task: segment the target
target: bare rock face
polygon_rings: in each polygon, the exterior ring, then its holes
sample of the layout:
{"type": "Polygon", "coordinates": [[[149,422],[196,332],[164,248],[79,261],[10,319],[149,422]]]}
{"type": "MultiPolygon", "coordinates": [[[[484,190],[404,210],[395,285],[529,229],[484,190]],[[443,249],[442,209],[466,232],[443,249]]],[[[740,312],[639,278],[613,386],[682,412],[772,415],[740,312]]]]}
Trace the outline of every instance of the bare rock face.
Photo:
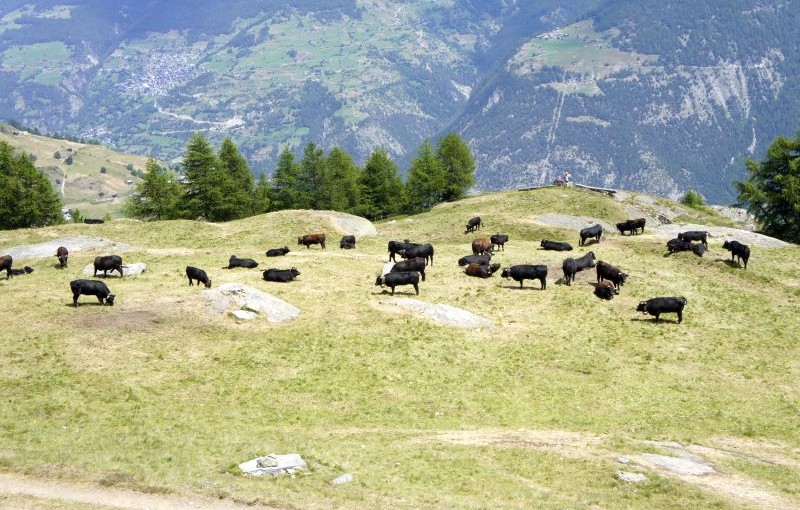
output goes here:
{"type": "MultiPolygon", "coordinates": [[[[203,291],[204,296],[208,299],[210,310],[215,313],[227,313],[242,310],[256,314],[265,316],[270,323],[280,323],[295,319],[300,314],[300,310],[292,305],[276,297],[249,286],[236,283],[227,283],[213,289],[203,291]]],[[[253,316],[246,314],[239,314],[243,317],[236,316],[245,320],[253,316]]]]}

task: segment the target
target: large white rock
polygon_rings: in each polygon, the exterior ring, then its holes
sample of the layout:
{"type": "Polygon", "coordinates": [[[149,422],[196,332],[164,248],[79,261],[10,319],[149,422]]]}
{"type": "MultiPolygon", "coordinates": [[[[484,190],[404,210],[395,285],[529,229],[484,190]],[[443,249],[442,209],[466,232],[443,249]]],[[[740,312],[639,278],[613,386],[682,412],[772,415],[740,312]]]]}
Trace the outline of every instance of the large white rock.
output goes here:
{"type": "Polygon", "coordinates": [[[295,319],[300,315],[300,310],[294,306],[272,295],[251,287],[237,283],[227,283],[213,289],[203,291],[204,296],[209,300],[211,309],[218,313],[227,313],[236,310],[244,310],[266,316],[268,322],[279,323],[295,319]]]}
{"type": "Polygon", "coordinates": [[[300,470],[305,470],[308,468],[307,464],[298,453],[280,455],[272,454],[258,458],[239,464],[239,468],[246,474],[254,476],[292,474],[300,470]]]}
{"type": "Polygon", "coordinates": [[[472,328],[493,327],[493,322],[489,319],[462,309],[448,305],[440,304],[432,304],[410,298],[388,298],[384,303],[400,307],[409,310],[437,323],[445,324],[462,328],[472,328]]]}

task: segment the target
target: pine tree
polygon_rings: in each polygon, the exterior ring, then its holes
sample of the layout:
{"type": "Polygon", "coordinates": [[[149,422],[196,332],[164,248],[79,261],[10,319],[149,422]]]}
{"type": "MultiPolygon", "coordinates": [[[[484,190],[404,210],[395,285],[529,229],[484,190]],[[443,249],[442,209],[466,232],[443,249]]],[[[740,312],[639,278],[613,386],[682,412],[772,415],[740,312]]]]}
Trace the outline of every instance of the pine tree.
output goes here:
{"type": "Polygon", "coordinates": [[[418,213],[429,209],[443,200],[445,186],[444,171],[440,161],[435,156],[430,140],[426,140],[418,150],[418,156],[413,160],[405,187],[405,211],[410,214],[418,213]]]}
{"type": "Polygon", "coordinates": [[[353,213],[357,211],[360,205],[360,191],[359,180],[361,171],[353,161],[350,155],[341,148],[335,147],[329,153],[325,160],[325,173],[319,195],[320,199],[318,204],[321,209],[330,209],[343,212],[353,213]]]}
{"type": "Polygon", "coordinates": [[[184,153],[183,162],[183,170],[189,182],[184,197],[184,208],[190,219],[202,218],[214,222],[214,214],[219,208],[223,198],[220,186],[220,165],[210,143],[202,133],[195,133],[187,143],[184,153]]]}
{"type": "Polygon", "coordinates": [[[279,156],[278,164],[271,180],[272,188],[271,195],[272,197],[271,210],[280,210],[301,208],[298,187],[298,179],[300,172],[300,166],[295,160],[295,154],[286,147],[279,156]]]}
{"type": "Polygon", "coordinates": [[[371,220],[384,218],[399,213],[402,204],[403,194],[403,184],[399,177],[396,166],[385,149],[381,148],[375,151],[369,156],[359,180],[361,191],[361,204],[357,213],[371,220]]]}
{"type": "Polygon", "coordinates": [[[450,201],[463,198],[468,190],[474,185],[475,162],[468,146],[457,133],[449,133],[440,141],[437,149],[436,156],[443,168],[444,176],[444,187],[442,199],[446,201],[450,201]]]}
{"type": "Polygon", "coordinates": [[[254,214],[254,178],[247,162],[231,139],[226,137],[223,141],[218,153],[218,157],[222,174],[219,178],[222,189],[222,201],[214,215],[216,219],[224,221],[246,217],[254,214]]]}
{"type": "Polygon", "coordinates": [[[63,222],[61,211],[62,204],[59,196],[43,173],[35,167],[29,156],[24,154],[16,156],[12,147],[4,142],[0,142],[0,228],[9,229],[44,226],[63,222]]]}
{"type": "Polygon", "coordinates": [[[303,152],[303,156],[300,163],[300,172],[297,179],[298,202],[298,208],[307,209],[320,209],[321,199],[321,191],[325,177],[325,158],[323,150],[315,145],[313,142],[308,142],[303,152]]]}
{"type": "Polygon", "coordinates": [[[138,194],[129,198],[124,207],[125,214],[132,217],[151,220],[175,219],[181,217],[179,207],[183,191],[180,184],[176,182],[172,173],[159,166],[154,159],[149,158],[146,163],[146,168],[142,183],[136,185],[138,194]]]}

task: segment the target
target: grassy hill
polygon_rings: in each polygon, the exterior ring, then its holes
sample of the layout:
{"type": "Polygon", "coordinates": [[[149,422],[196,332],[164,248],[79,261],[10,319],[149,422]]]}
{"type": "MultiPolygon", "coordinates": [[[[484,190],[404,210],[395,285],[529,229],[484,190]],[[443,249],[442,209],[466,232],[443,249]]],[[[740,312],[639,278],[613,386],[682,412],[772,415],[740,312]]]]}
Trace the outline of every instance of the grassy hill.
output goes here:
{"type": "Polygon", "coordinates": [[[119,153],[100,145],[86,144],[36,135],[22,130],[18,130],[6,124],[0,124],[0,141],[4,141],[21,151],[34,155],[36,167],[42,170],[60,194],[65,207],[72,209],[79,209],[86,217],[100,218],[107,214],[119,218],[121,208],[127,196],[135,190],[135,185],[141,182],[140,178],[131,171],[144,171],[147,158],[143,156],[119,153]],[[71,155],[71,163],[66,162],[71,155]]]}
{"type": "MultiPolygon", "coordinates": [[[[33,274],[0,281],[7,317],[0,345],[0,472],[134,489],[149,493],[194,493],[281,508],[743,508],[758,508],[768,499],[784,508],[800,507],[798,409],[798,247],[754,248],[747,271],[731,266],[718,238],[702,259],[686,252],[665,257],[665,239],[651,232],[631,237],[608,232],[602,242],[572,251],[576,256],[589,250],[631,274],[618,297],[608,303],[593,296],[594,271],[581,272],[572,288],[558,283],[563,254],[538,250],[542,237],[577,244],[577,231],[545,226],[535,217],[554,212],[615,222],[626,218],[625,202],[586,191],[550,188],[531,191],[487,194],[439,206],[425,214],[377,224],[378,237],[359,239],[356,251],[308,249],[293,244],[298,235],[324,229],[336,241],[343,232],[319,214],[285,211],[222,224],[176,221],[145,223],[125,219],[95,226],[69,224],[50,228],[0,232],[0,250],[75,235],[98,236],[134,246],[122,255],[126,263],[145,262],[149,269],[140,276],[105,280],[118,299],[114,307],[99,307],[85,296],[74,310],[68,285],[100,251],[73,252],[68,270],[56,270],[56,257],[14,261],[36,268],[33,274]],[[475,330],[442,325],[392,307],[373,281],[386,259],[386,241],[405,238],[434,244],[437,253],[417,299],[462,308],[490,319],[495,327],[475,330]],[[209,314],[201,289],[188,286],[183,267],[189,264],[206,269],[215,285],[238,281],[270,293],[300,308],[300,318],[281,325],[209,314]],[[487,225],[477,234],[508,233],[511,240],[495,259],[503,264],[546,263],[550,269],[547,290],[495,277],[483,280],[466,277],[454,261],[470,251],[471,235],[463,235],[465,220],[479,214],[487,225]],[[310,465],[309,475],[253,480],[239,475],[236,464],[264,454],[299,452],[310,465]],[[701,477],[679,476],[646,465],[645,454],[669,454],[674,441],[713,464],[715,473],[701,477]],[[638,302],[649,297],[682,295],[689,299],[682,325],[668,315],[660,325],[634,311],[638,302]],[[258,259],[260,268],[297,266],[302,275],[289,285],[264,282],[258,270],[222,270],[230,254],[258,259]],[[265,259],[264,250],[288,244],[294,250],[283,259],[265,259]],[[619,481],[617,471],[643,472],[648,480],[637,484],[619,481]],[[331,479],[350,472],[355,482],[332,487],[331,479]]],[[[681,220],[726,223],[721,218],[687,209],[681,220]]],[[[413,297],[406,288],[398,288],[398,297],[413,297]]]]}

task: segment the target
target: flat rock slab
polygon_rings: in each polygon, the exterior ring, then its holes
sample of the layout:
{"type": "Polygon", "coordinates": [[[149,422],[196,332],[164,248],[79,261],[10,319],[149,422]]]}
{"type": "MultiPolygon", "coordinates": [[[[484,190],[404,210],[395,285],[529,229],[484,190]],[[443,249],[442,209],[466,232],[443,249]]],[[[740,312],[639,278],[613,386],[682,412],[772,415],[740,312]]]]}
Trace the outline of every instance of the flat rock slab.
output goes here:
{"type": "Polygon", "coordinates": [[[607,222],[595,218],[587,217],[582,217],[553,213],[546,214],[533,217],[538,222],[550,226],[561,228],[577,230],[578,231],[596,224],[601,224],[605,232],[616,232],[616,228],[607,222]]]}
{"type": "Polygon", "coordinates": [[[677,237],[677,233],[689,231],[707,231],[709,234],[709,243],[719,244],[721,246],[725,240],[736,240],[745,244],[753,246],[772,247],[783,247],[789,244],[781,240],[747,230],[727,227],[713,226],[693,224],[667,224],[657,226],[651,229],[647,229],[646,233],[658,235],[671,239],[677,237]]]}
{"type": "Polygon", "coordinates": [[[299,454],[287,454],[279,455],[271,454],[266,456],[257,458],[237,465],[244,473],[254,476],[292,474],[300,470],[305,470],[309,467],[299,454]]]}
{"type": "Polygon", "coordinates": [[[110,252],[117,253],[132,250],[131,246],[124,243],[116,242],[105,238],[85,236],[72,236],[52,240],[41,243],[29,245],[22,245],[10,248],[3,251],[3,255],[7,254],[12,256],[16,260],[21,260],[35,258],[44,258],[51,257],[55,260],[55,254],[58,247],[65,246],[69,250],[70,254],[81,251],[103,248],[108,248],[110,252]]]}
{"type": "Polygon", "coordinates": [[[699,476],[714,473],[714,468],[705,463],[694,458],[681,458],[663,455],[653,454],[642,454],[643,459],[652,464],[678,474],[699,476]]]}
{"type": "Polygon", "coordinates": [[[300,315],[300,310],[294,306],[272,295],[251,287],[237,283],[227,283],[213,289],[203,291],[204,296],[209,300],[211,310],[216,313],[228,313],[237,310],[242,310],[266,316],[267,320],[272,323],[279,323],[295,319],[300,315]]]}
{"type": "Polygon", "coordinates": [[[415,313],[435,322],[462,328],[474,328],[493,327],[493,322],[486,318],[459,308],[448,305],[440,304],[432,304],[410,298],[390,298],[381,302],[390,305],[397,306],[415,313]]]}
{"type": "MultiPolygon", "coordinates": [[[[123,264],[123,276],[136,276],[142,274],[146,269],[146,264],[142,263],[133,263],[129,264],[123,264]]],[[[94,264],[89,264],[83,268],[82,274],[90,276],[94,276],[94,264]]],[[[119,273],[116,271],[107,272],[108,276],[119,277],[119,273]]],[[[101,276],[102,272],[98,271],[98,276],[101,276]]]]}
{"type": "Polygon", "coordinates": [[[643,482],[647,480],[647,478],[644,474],[640,473],[636,473],[624,471],[617,471],[617,478],[623,481],[634,483],[638,483],[643,482]]]}

